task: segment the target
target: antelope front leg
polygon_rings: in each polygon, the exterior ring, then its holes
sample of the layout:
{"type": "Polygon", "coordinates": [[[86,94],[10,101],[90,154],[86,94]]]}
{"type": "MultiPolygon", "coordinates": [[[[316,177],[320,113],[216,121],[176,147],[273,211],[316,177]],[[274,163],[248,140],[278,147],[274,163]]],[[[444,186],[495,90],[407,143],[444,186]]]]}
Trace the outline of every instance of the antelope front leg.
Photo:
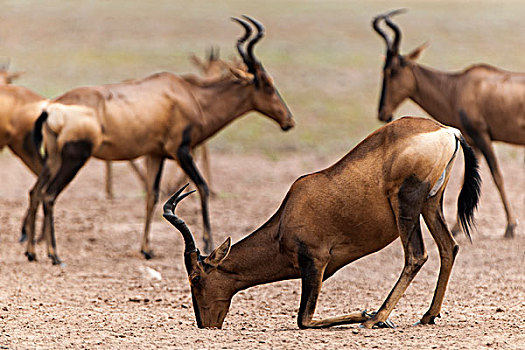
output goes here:
{"type": "Polygon", "coordinates": [[[297,321],[299,328],[303,329],[314,328],[325,328],[338,325],[360,323],[367,321],[371,317],[365,312],[360,312],[329,318],[318,320],[313,320],[316,306],[322,285],[323,276],[326,265],[318,261],[307,258],[301,261],[300,266],[301,270],[302,288],[300,307],[297,321]]]}
{"type": "Polygon", "coordinates": [[[147,192],[146,205],[146,215],[144,233],[141,248],[141,252],[146,259],[150,259],[154,256],[150,246],[149,234],[153,211],[158,201],[160,181],[164,162],[164,158],[156,156],[147,156],[146,163],[147,168],[146,173],[146,188],[147,192]]]}

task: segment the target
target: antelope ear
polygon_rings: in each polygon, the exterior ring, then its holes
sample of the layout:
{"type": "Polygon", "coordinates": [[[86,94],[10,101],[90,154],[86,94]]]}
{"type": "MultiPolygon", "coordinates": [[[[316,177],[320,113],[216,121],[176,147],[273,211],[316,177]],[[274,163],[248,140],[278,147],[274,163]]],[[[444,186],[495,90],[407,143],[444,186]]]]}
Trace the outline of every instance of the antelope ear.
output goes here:
{"type": "Polygon", "coordinates": [[[425,42],[425,43],[421,45],[415,49],[407,55],[406,56],[407,59],[414,61],[418,59],[423,51],[429,46],[429,42],[425,42]]]}
{"type": "Polygon", "coordinates": [[[204,68],[204,64],[201,59],[194,54],[191,54],[189,58],[192,64],[193,63],[197,68],[202,69],[204,68]]]}
{"type": "Polygon", "coordinates": [[[207,257],[204,260],[204,262],[215,267],[219,266],[222,261],[227,257],[230,251],[231,245],[231,238],[229,237],[207,257]]]}

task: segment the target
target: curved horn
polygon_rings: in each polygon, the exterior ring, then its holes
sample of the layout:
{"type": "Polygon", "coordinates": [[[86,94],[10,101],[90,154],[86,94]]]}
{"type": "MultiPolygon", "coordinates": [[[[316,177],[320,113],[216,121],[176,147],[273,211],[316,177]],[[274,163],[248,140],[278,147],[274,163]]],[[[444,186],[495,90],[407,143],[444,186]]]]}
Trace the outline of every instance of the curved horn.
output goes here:
{"type": "Polygon", "coordinates": [[[394,10],[387,13],[376,16],[373,20],[372,25],[374,29],[379,35],[383,37],[386,42],[388,50],[397,53],[399,49],[399,46],[401,38],[401,33],[399,27],[391,21],[390,17],[399,14],[407,12],[407,9],[400,9],[394,10]],[[387,24],[395,33],[394,42],[391,41],[383,30],[379,26],[379,20],[384,19],[387,24]]]}
{"type": "Polygon", "coordinates": [[[248,43],[247,48],[247,52],[250,58],[253,62],[257,61],[253,52],[253,48],[257,43],[260,39],[264,37],[265,31],[264,27],[261,23],[250,17],[249,16],[243,15],[243,17],[249,21],[256,27],[257,31],[258,31],[256,36],[248,43]]]}
{"type": "Polygon", "coordinates": [[[251,36],[252,32],[252,30],[249,24],[243,20],[240,19],[235,17],[230,18],[234,21],[235,21],[244,27],[245,31],[245,35],[238,39],[237,44],[237,49],[244,62],[247,66],[251,66],[249,64],[249,59],[245,52],[244,52],[242,48],[242,44],[251,36]]]}
{"type": "Polygon", "coordinates": [[[372,25],[375,31],[385,40],[387,48],[387,50],[390,50],[392,45],[392,43],[391,41],[386,34],[379,26],[379,21],[383,19],[384,19],[384,15],[377,15],[373,20],[372,25]]]}
{"type": "Polygon", "coordinates": [[[392,52],[397,53],[399,52],[399,47],[401,39],[401,31],[399,27],[395,24],[392,22],[390,17],[398,14],[406,12],[406,9],[400,9],[392,11],[386,15],[385,16],[385,21],[388,26],[394,31],[395,35],[393,43],[391,48],[392,52]]]}
{"type": "Polygon", "coordinates": [[[180,231],[183,237],[185,244],[185,254],[188,253],[197,251],[195,241],[193,235],[184,221],[175,215],[174,211],[178,203],[191,194],[196,191],[194,190],[180,195],[189,184],[186,184],[173,195],[164,205],[163,210],[164,210],[163,217],[167,220],[180,231]]]}

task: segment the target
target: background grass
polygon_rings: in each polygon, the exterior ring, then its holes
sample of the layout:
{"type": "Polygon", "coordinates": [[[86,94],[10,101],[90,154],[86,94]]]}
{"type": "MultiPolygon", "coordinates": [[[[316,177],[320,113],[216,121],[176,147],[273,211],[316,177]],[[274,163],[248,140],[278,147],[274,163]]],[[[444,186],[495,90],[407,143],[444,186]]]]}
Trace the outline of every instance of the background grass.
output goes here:
{"type": "MultiPolygon", "coordinates": [[[[48,97],[53,97],[77,86],[110,83],[143,76],[160,71],[186,72],[194,70],[187,58],[191,52],[201,55],[210,44],[220,46],[222,58],[235,54],[234,43],[242,30],[229,20],[230,16],[249,14],[266,24],[267,36],[256,48],[256,52],[287,102],[297,121],[296,129],[287,133],[282,133],[275,123],[254,113],[241,119],[217,135],[210,144],[215,151],[262,152],[272,158],[277,158],[289,151],[325,154],[343,154],[372,130],[381,125],[376,116],[382,62],[385,51],[384,41],[371,29],[370,22],[373,15],[401,7],[409,8],[409,12],[396,18],[403,31],[402,51],[407,52],[426,41],[431,43],[420,62],[439,69],[459,70],[473,63],[484,62],[515,71],[525,71],[523,48],[525,37],[523,18],[525,3],[517,1],[305,1],[294,0],[236,1],[156,1],[152,2],[117,0],[107,1],[13,1],[1,1],[0,24],[0,55],[11,59],[11,68],[27,72],[18,82],[48,97]]],[[[406,102],[397,114],[424,114],[414,105],[406,102]]]]}

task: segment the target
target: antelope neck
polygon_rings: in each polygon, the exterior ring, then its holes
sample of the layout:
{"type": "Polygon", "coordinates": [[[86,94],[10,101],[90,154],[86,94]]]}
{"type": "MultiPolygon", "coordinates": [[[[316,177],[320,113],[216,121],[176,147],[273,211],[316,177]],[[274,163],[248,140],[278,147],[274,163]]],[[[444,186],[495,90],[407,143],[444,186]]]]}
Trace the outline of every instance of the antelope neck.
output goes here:
{"type": "Polygon", "coordinates": [[[193,142],[193,146],[212,136],[225,126],[242,115],[253,109],[251,97],[252,89],[251,85],[247,86],[241,83],[234,81],[228,81],[205,87],[196,87],[193,93],[203,115],[203,123],[200,134],[193,142]]]}
{"type": "Polygon", "coordinates": [[[424,67],[414,63],[413,72],[416,83],[416,90],[411,94],[410,98],[435,119],[444,124],[456,127],[460,126],[455,122],[459,119],[454,114],[453,104],[458,88],[460,74],[439,71],[424,67]]]}
{"type": "Polygon", "coordinates": [[[228,256],[219,267],[225,276],[233,281],[235,292],[257,285],[278,281],[301,277],[292,262],[287,255],[280,251],[280,244],[276,234],[279,227],[278,222],[275,224],[267,224],[256,231],[239,242],[233,245],[228,256]]]}

